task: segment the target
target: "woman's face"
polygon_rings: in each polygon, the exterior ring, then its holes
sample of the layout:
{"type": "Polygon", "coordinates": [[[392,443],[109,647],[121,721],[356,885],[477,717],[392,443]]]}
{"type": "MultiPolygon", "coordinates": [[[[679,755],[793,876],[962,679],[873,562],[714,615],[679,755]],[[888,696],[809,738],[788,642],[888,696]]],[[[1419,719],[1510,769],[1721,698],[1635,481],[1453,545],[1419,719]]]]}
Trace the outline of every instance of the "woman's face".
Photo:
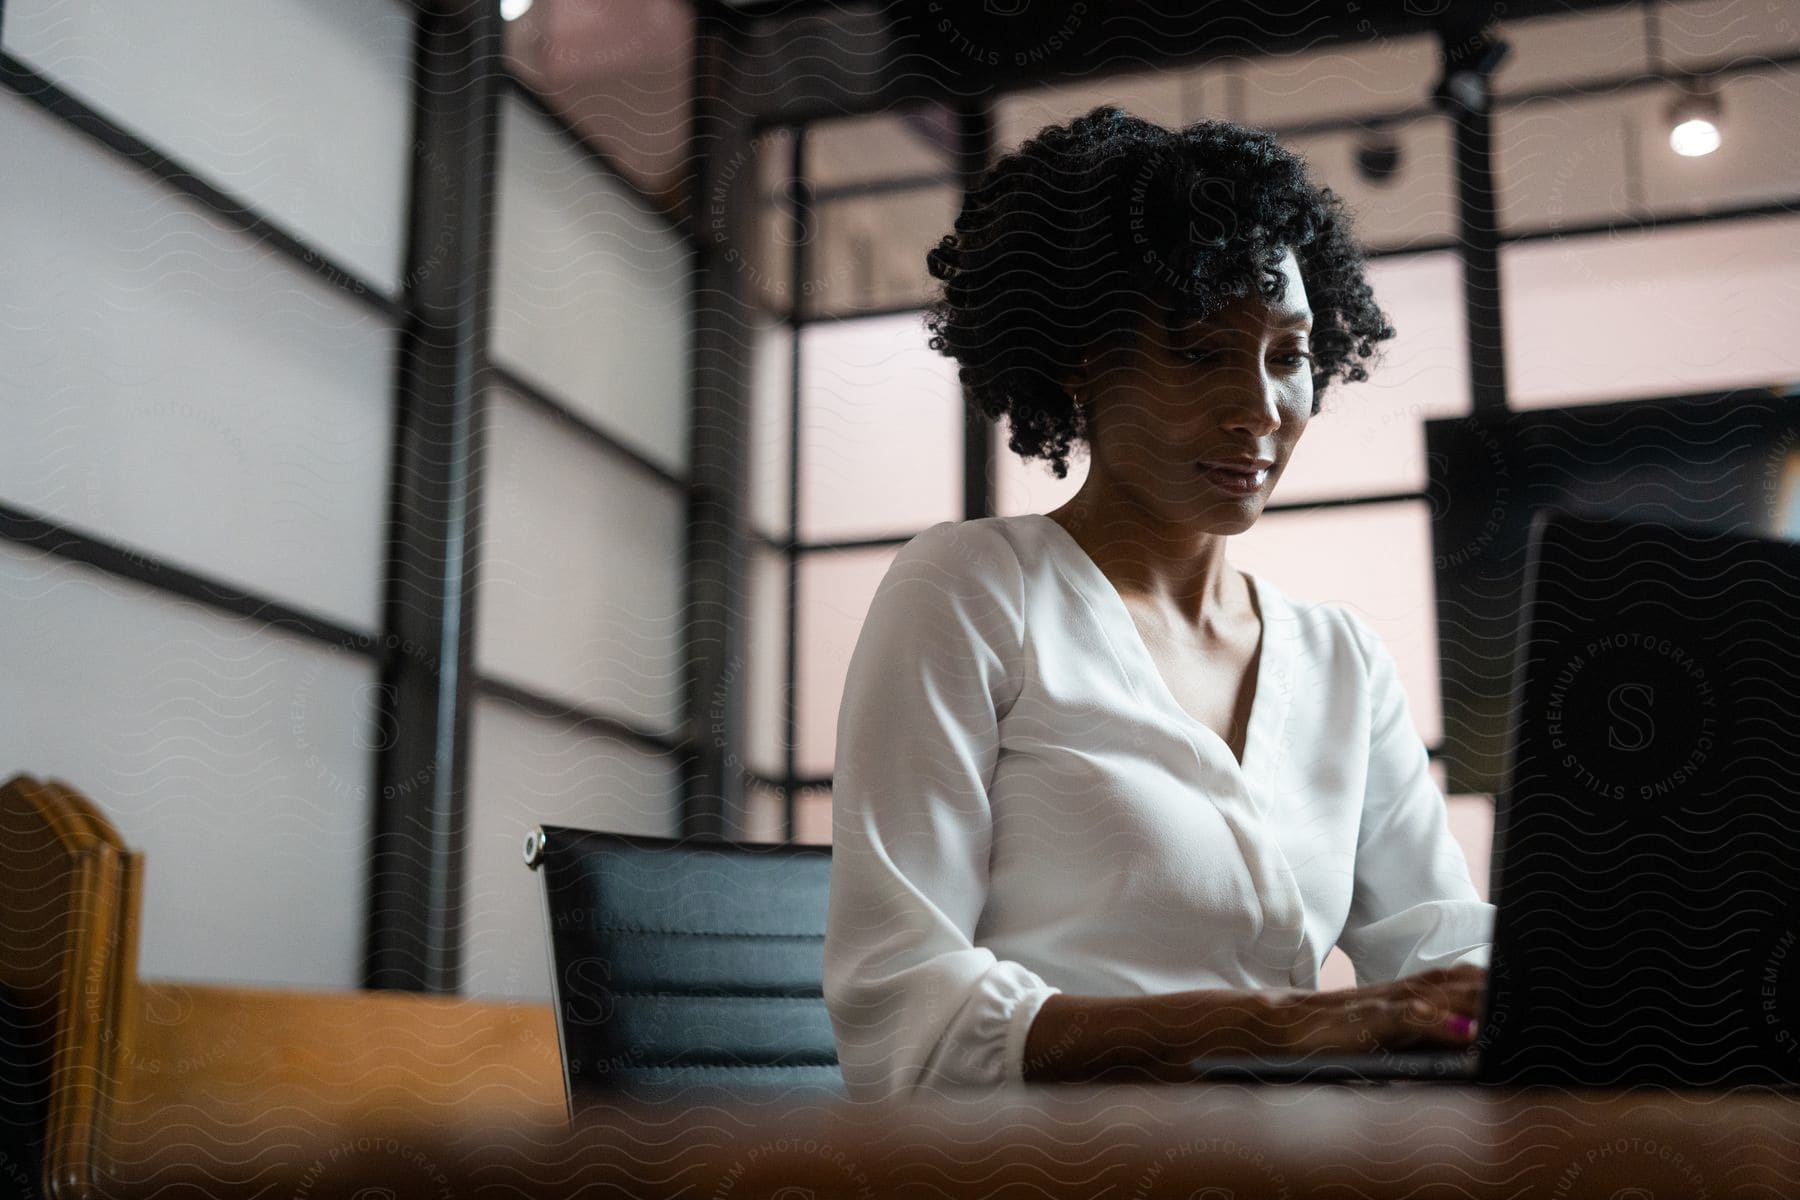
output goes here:
{"type": "Polygon", "coordinates": [[[1096,354],[1082,398],[1090,407],[1090,476],[1100,475],[1101,491],[1111,502],[1131,502],[1167,523],[1225,535],[1243,531],[1256,520],[1306,425],[1312,409],[1311,310],[1292,250],[1285,256],[1286,296],[1273,305],[1254,294],[1234,301],[1204,321],[1177,327],[1172,341],[1160,320],[1145,320],[1138,341],[1096,354]],[[1206,465],[1242,460],[1260,463],[1263,469],[1235,471],[1206,465]]]}

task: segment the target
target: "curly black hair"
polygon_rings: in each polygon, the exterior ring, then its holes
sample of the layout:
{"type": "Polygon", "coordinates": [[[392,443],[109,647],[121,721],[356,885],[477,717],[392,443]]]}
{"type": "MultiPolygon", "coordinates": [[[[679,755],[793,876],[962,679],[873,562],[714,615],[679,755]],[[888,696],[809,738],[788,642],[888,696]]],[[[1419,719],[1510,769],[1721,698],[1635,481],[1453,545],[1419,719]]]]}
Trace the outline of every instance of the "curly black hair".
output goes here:
{"type": "Polygon", "coordinates": [[[1047,458],[1058,478],[1066,477],[1071,439],[1087,437],[1086,417],[1066,390],[1075,367],[1098,347],[1132,338],[1147,315],[1171,329],[1180,321],[1204,318],[1248,292],[1253,280],[1266,300],[1282,299],[1286,282],[1279,265],[1292,248],[1315,316],[1311,341],[1315,415],[1329,380],[1364,381],[1377,342],[1395,335],[1365,279],[1365,259],[1340,196],[1311,182],[1304,162],[1266,131],[1209,119],[1173,131],[1105,104],[1066,124],[1048,126],[993,164],[966,195],[953,231],[927,253],[929,271],[944,286],[925,316],[932,348],[956,360],[969,403],[990,419],[1011,418],[1010,448],[1024,458],[1047,458]]]}

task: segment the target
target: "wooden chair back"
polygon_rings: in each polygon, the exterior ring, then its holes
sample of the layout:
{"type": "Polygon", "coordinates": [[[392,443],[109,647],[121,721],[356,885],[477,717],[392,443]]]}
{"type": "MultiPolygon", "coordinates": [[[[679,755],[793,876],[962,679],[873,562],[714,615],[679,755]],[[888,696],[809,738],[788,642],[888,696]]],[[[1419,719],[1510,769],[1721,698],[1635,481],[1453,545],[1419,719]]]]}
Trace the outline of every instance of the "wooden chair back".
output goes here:
{"type": "Polygon", "coordinates": [[[87,1196],[106,1162],[178,1136],[182,1126],[253,1129],[260,1124],[298,1131],[526,1118],[562,1120],[567,1111],[554,1021],[548,1005],[500,1004],[402,992],[313,992],[138,979],[137,948],[144,862],[91,801],[64,783],[19,775],[0,786],[0,980],[41,1102],[41,1125],[34,1149],[44,1196],[87,1196]]]}

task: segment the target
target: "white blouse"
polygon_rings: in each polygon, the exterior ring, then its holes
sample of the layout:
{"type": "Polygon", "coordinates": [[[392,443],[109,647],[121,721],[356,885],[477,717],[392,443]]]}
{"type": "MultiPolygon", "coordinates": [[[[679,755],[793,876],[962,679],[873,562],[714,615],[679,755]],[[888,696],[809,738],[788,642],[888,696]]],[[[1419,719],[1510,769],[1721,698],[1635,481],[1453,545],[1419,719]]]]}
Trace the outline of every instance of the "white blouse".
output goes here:
{"type": "Polygon", "coordinates": [[[1476,893],[1389,652],[1360,616],[1335,605],[1295,601],[1252,574],[1264,626],[1242,766],[1223,740],[1178,705],[1117,590],[1070,534],[1046,515],[938,523],[904,545],[878,587],[849,666],[838,726],[833,798],[833,857],[822,985],[849,1097],[868,1100],[929,1086],[1020,1082],[1027,1028],[1050,994],[1148,995],[1204,988],[1316,988],[1323,958],[1341,945],[1363,985],[1465,961],[1487,966],[1494,911],[1476,893]]]}

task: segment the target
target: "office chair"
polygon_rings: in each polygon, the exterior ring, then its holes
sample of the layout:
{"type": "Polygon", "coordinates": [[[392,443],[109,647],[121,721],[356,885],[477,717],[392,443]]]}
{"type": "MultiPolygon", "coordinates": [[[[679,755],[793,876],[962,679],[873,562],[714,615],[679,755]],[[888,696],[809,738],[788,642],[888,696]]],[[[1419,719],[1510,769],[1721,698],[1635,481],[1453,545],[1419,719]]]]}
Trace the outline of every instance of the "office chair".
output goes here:
{"type": "Polygon", "coordinates": [[[571,1114],[581,1109],[582,1098],[644,1087],[799,1087],[844,1095],[835,1044],[821,989],[830,863],[830,847],[666,839],[545,826],[526,836],[525,862],[543,877],[555,1012],[571,1114]]]}

